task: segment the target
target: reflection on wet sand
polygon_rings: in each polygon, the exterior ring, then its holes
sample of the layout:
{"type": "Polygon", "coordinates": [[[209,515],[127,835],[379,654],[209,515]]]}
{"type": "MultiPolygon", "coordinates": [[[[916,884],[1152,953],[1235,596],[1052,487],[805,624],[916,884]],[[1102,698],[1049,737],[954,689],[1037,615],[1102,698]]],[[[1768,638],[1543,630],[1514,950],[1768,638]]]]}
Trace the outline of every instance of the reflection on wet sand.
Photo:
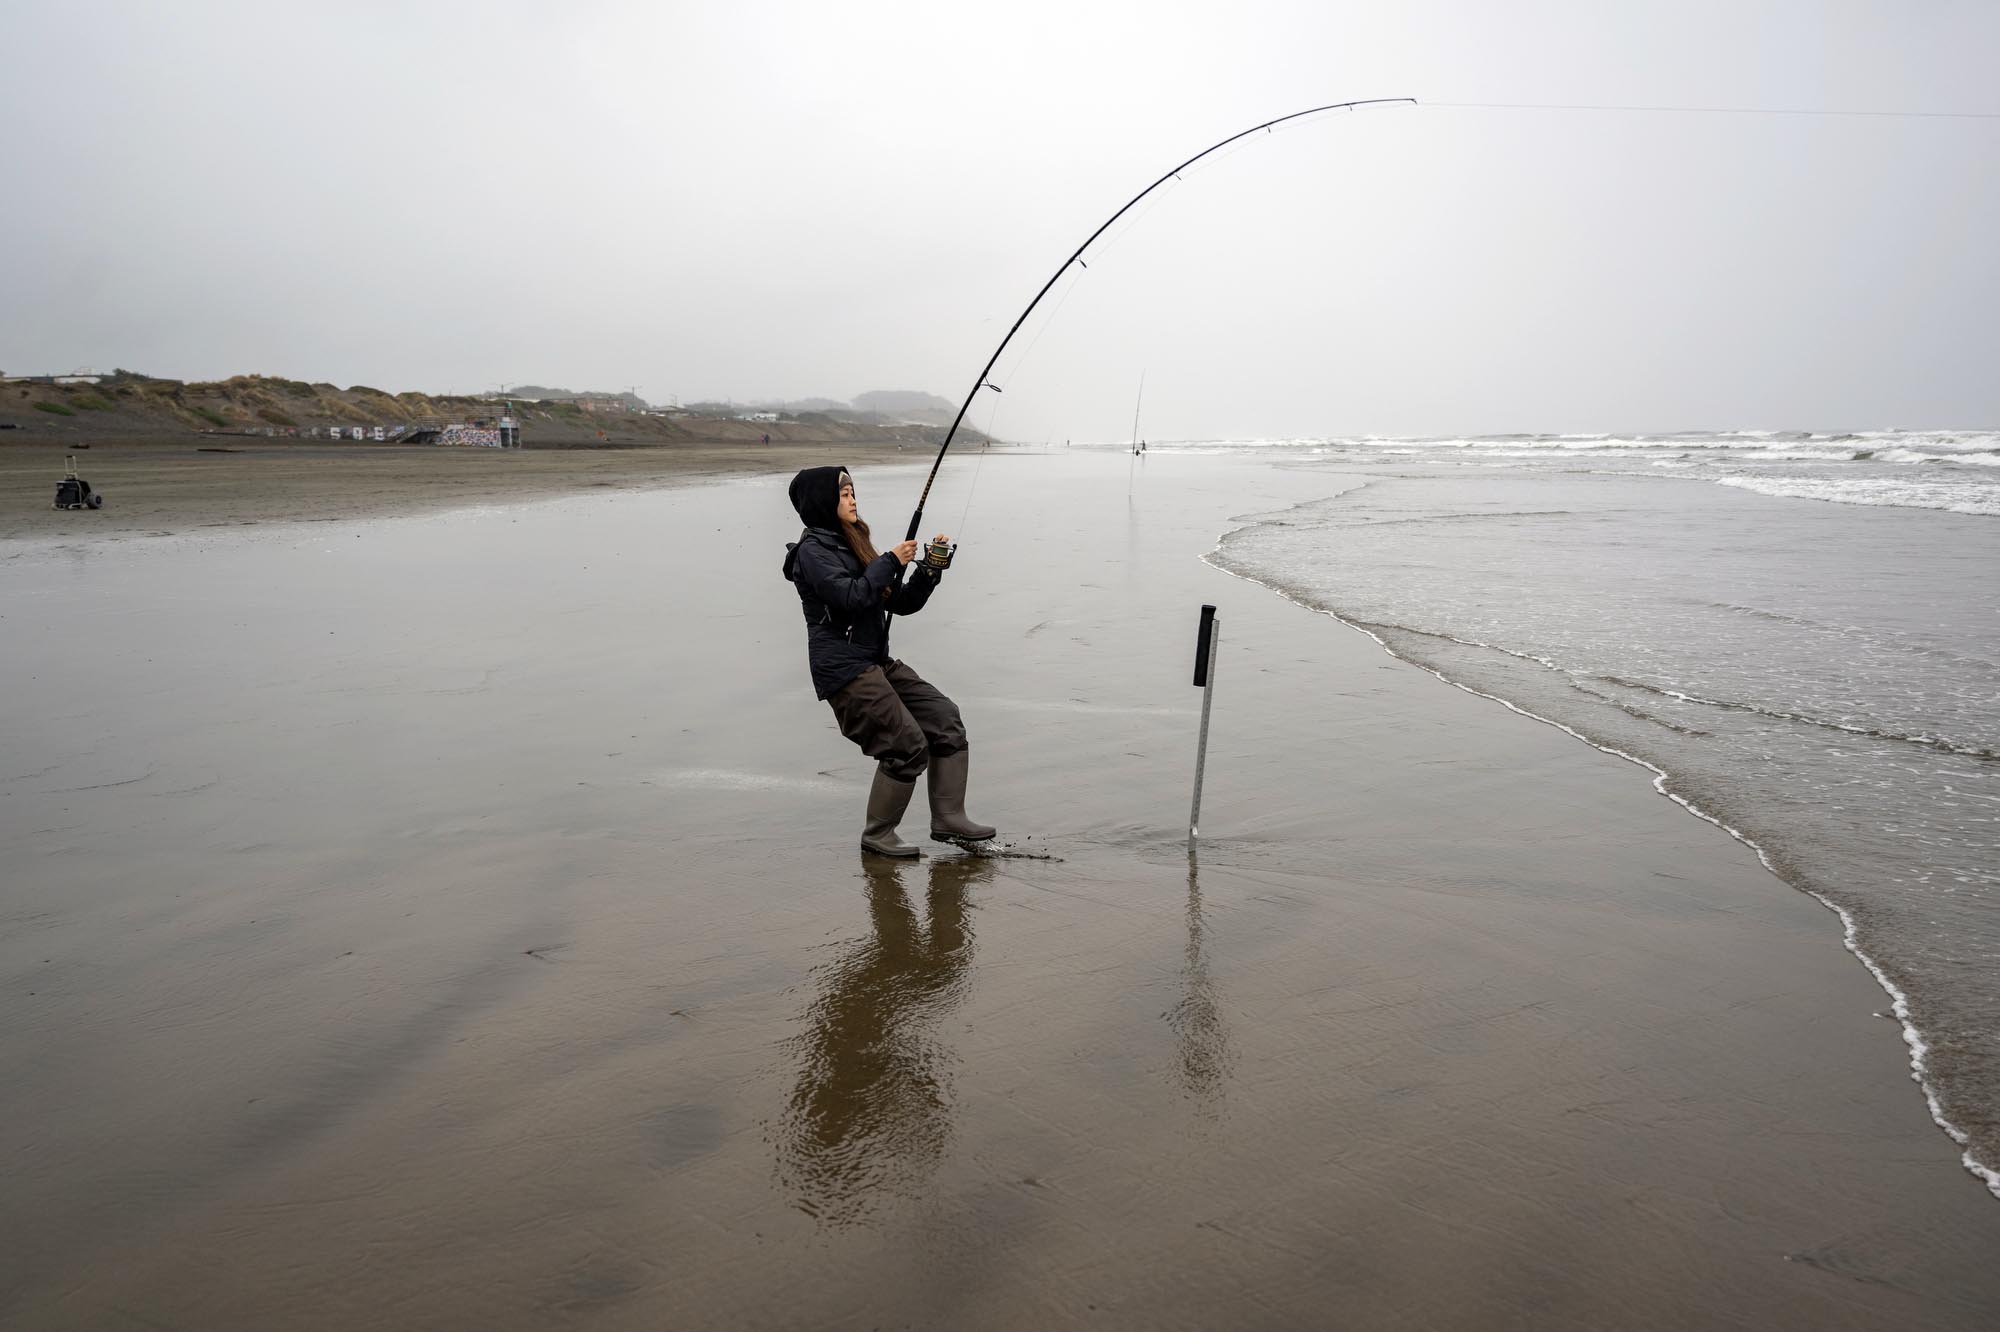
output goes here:
{"type": "Polygon", "coordinates": [[[1183,1090],[1205,1118],[1220,1118],[1223,1107],[1223,1095],[1231,1060],[1226,1029],[1208,969],[1205,953],[1206,927],[1203,911],[1197,859],[1191,852],[1188,862],[1186,920],[1187,936],[1182,973],[1182,993],[1178,1002],[1163,1015],[1176,1040],[1176,1067],[1183,1090]]]}
{"type": "Polygon", "coordinates": [[[871,933],[849,944],[820,971],[818,996],[803,1016],[804,1031],[790,1043],[799,1069],[776,1141],[780,1178],[799,1208],[827,1224],[844,1225],[864,1219],[884,1196],[914,1196],[941,1161],[951,1133],[950,1050],[936,1035],[939,1024],[964,998],[974,937],[966,913],[966,890],[992,876],[992,863],[972,856],[927,859],[921,865],[864,855],[871,933]],[[921,924],[905,893],[905,874],[913,881],[928,877],[927,920],[921,924]]]}

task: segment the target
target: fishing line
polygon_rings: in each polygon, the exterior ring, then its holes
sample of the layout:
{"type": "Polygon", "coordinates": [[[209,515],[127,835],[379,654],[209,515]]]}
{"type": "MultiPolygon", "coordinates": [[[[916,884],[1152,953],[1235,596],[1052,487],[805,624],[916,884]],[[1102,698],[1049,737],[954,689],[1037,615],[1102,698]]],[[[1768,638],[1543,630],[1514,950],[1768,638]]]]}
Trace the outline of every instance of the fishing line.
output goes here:
{"type": "Polygon", "coordinates": [[[1076,274],[1047,316],[1042,320],[1034,336],[1019,355],[1006,376],[1008,383],[1023,368],[1042,337],[1052,325],[1069,298],[1081,284],[1083,270],[1078,269],[1076,274]]]}
{"type": "MultiPolygon", "coordinates": [[[[1080,268],[1055,305],[1043,320],[1034,336],[1013,365],[1007,378],[1011,384],[1011,377],[1025,366],[1036,346],[1081,282],[1080,268]]],[[[957,530],[962,536],[969,518],[969,508],[984,458],[995,440],[995,426],[998,418],[1000,405],[997,400],[990,411],[985,429],[986,443],[980,451],[957,530]]]]}
{"type": "MultiPolygon", "coordinates": [[[[1056,321],[1065,305],[1081,284],[1089,265],[1078,263],[1065,270],[1071,277],[1056,302],[1039,322],[1034,334],[1003,376],[1002,390],[1027,366],[1039,342],[1056,321]]],[[[1147,199],[1146,205],[1097,245],[1093,253],[1100,257],[1107,254],[1154,209],[1170,197],[1171,191],[1163,191],[1147,199]]],[[[983,460],[994,439],[999,410],[996,403],[985,428],[987,443],[980,451],[957,531],[962,534],[969,520],[969,507],[983,460]]],[[[1239,142],[1206,163],[1174,173],[1175,184],[1185,183],[1185,176],[1208,171],[1242,150],[1243,145],[1239,142]]],[[[1286,125],[1288,132],[1298,126],[1286,125]]]]}
{"type": "Polygon", "coordinates": [[[977,458],[973,475],[970,480],[960,520],[954,536],[962,543],[969,519],[969,510],[983,466],[984,459],[995,441],[995,430],[1001,405],[996,401],[989,413],[984,432],[986,438],[977,458]]]}
{"type": "MultiPolygon", "coordinates": [[[[1143,208],[1126,219],[1124,223],[1109,234],[1093,248],[1093,255],[1100,258],[1111,253],[1125,237],[1150,215],[1152,211],[1170,199],[1175,191],[1163,191],[1149,198],[1143,208]]],[[[1185,185],[1189,176],[1197,177],[1218,168],[1230,158],[1243,151],[1248,145],[1247,141],[1233,144],[1212,158],[1174,173],[1174,185],[1185,185]]],[[[1289,132],[1303,127],[1296,125],[1287,125],[1270,133],[1289,132]]]]}
{"type": "MultiPolygon", "coordinates": [[[[1122,240],[1154,210],[1169,197],[1171,191],[1164,191],[1147,201],[1143,208],[1133,214],[1120,226],[1101,241],[1094,252],[1099,261],[1113,252],[1122,240]]],[[[1178,185],[1185,183],[1178,175],[1174,183],[1178,185]]]]}
{"type": "Polygon", "coordinates": [[[1415,104],[1414,99],[1400,97],[1360,99],[1310,108],[1263,122],[1225,138],[1175,166],[1136,194],[1095,229],[1050,276],[1012,324],[979,373],[956,414],[927,477],[909,523],[905,540],[914,540],[921,525],[924,508],[944,458],[977,393],[992,386],[989,377],[996,363],[1034,310],[1072,266],[1084,267],[1083,254],[1108,230],[1149,195],[1199,161],[1258,131],[1269,131],[1279,124],[1334,110],[1354,110],[1361,107],[1397,103],[1415,104]]]}
{"type": "MultiPolygon", "coordinates": [[[[1109,254],[1158,207],[1167,202],[1176,191],[1163,191],[1149,198],[1143,208],[1126,219],[1124,223],[1091,248],[1092,257],[1097,260],[1109,254]]],[[[1174,172],[1174,184],[1186,185],[1188,180],[1221,168],[1230,158],[1250,147],[1251,139],[1233,143],[1212,157],[1174,172]]],[[[1267,129],[1266,134],[1288,133],[1304,130],[1305,126],[1296,123],[1273,126],[1267,129]]]]}
{"type": "MultiPolygon", "coordinates": [[[[1033,337],[1020,353],[1005,377],[1008,382],[1027,364],[1040,340],[1054,322],[1069,298],[1081,284],[1083,269],[1079,267],[1072,270],[1071,280],[1056,303],[1041,321],[1033,337]]],[[[996,438],[995,430],[1000,411],[999,392],[995,399],[983,430],[987,440],[979,452],[955,534],[962,540],[969,521],[969,510],[984,459],[996,438]]]]}
{"type": "Polygon", "coordinates": [[[1138,441],[1138,429],[1142,405],[1146,371],[1142,366],[1135,404],[1131,441],[1128,447],[1131,456],[1128,462],[1128,508],[1132,497],[1139,448],[1138,441]]]}
{"type": "Polygon", "coordinates": [[[1713,106],[1497,103],[1493,102],[1424,102],[1423,106],[1433,108],[1665,113],[1874,118],[1914,118],[1991,120],[2000,119],[2000,113],[1881,110],[1855,110],[1713,106]]]}

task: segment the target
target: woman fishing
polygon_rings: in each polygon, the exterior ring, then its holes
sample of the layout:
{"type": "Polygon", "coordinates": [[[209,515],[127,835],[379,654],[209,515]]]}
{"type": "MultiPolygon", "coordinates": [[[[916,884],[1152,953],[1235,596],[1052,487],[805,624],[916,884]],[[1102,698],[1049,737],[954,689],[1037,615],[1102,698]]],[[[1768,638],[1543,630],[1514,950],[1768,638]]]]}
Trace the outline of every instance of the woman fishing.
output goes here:
{"type": "Polygon", "coordinates": [[[951,547],[942,535],[930,545],[924,561],[906,583],[900,574],[917,555],[916,535],[937,473],[973,401],[982,390],[1002,391],[990,377],[1002,354],[1039,303],[1073,265],[1085,269],[1084,251],[1145,197],[1208,155],[1251,134],[1322,112],[1414,100],[1380,97],[1319,106],[1263,122],[1211,146],[1160,176],[1105,220],[1047,280],[1000,341],[960,406],[931,467],[903,542],[878,555],[856,508],[851,478],[841,467],[806,468],[794,477],[789,494],[807,529],[788,549],[783,572],[798,588],[807,622],[810,664],[817,694],[831,704],[843,733],[878,763],[861,844],[868,851],[905,858],[919,854],[894,832],[914,791],[915,776],[928,768],[933,839],[960,843],[987,840],[995,830],[969,820],[962,811],[968,763],[963,725],[956,705],[888,653],[889,617],[922,609],[949,563],[951,547]]]}
{"type": "Polygon", "coordinates": [[[963,811],[969,760],[965,730],[957,704],[889,654],[890,616],[914,614],[926,605],[949,562],[951,546],[941,534],[905,581],[900,575],[918,556],[914,538],[878,554],[868,526],[859,516],[852,479],[843,467],[806,468],[793,477],[788,494],[805,527],[798,541],[789,545],[782,571],[798,590],[807,627],[809,664],[817,696],[830,704],[842,733],[878,763],[868,800],[860,847],[867,852],[896,857],[917,857],[919,848],[901,840],[896,831],[912,797],[917,776],[927,772],[932,840],[962,844],[992,839],[996,829],[972,821],[963,811]]]}

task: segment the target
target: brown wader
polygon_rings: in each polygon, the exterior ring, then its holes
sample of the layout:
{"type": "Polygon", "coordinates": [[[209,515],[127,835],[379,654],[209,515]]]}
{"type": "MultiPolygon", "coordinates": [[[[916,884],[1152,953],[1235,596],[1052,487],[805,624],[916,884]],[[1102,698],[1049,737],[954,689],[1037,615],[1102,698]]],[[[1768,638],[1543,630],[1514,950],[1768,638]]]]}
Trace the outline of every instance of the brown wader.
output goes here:
{"type": "Polygon", "coordinates": [[[966,748],[966,738],[958,706],[901,661],[892,659],[886,666],[870,667],[829,698],[842,734],[879,762],[883,771],[898,781],[913,782],[925,769],[931,755],[941,757],[966,748]]]}
{"type": "Polygon", "coordinates": [[[828,698],[842,734],[879,762],[861,845],[866,849],[887,855],[914,856],[918,850],[897,838],[895,828],[906,809],[918,775],[928,770],[933,840],[976,841],[992,838],[995,830],[965,817],[963,803],[969,760],[965,733],[958,705],[897,659],[884,666],[872,666],[828,698]]]}

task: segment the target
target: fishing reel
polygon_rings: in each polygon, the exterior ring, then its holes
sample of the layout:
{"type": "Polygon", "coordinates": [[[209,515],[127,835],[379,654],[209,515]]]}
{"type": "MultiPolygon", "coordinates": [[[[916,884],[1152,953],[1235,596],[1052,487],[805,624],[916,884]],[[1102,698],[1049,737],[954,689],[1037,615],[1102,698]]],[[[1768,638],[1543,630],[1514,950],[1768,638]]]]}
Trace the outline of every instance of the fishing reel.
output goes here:
{"type": "Polygon", "coordinates": [[[935,573],[940,573],[949,568],[955,555],[956,545],[940,536],[931,540],[924,546],[921,563],[923,567],[935,573]]]}

